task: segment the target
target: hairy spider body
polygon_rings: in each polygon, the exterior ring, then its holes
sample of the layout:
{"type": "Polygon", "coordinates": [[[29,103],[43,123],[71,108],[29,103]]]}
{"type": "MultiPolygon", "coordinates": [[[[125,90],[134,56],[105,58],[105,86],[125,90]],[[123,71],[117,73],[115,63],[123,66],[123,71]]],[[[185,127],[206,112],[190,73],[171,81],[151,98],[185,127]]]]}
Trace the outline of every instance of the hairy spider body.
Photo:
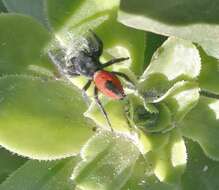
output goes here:
{"type": "Polygon", "coordinates": [[[87,98],[86,91],[90,86],[92,82],[95,84],[94,93],[94,97],[97,103],[105,117],[112,131],[111,124],[107,114],[98,97],[98,93],[99,91],[109,98],[118,100],[119,99],[124,99],[125,95],[122,84],[117,76],[121,77],[128,81],[132,83],[132,82],[124,73],[116,72],[112,72],[104,70],[104,68],[119,62],[126,60],[130,58],[119,58],[113,59],[103,64],[98,60],[101,55],[103,50],[103,44],[99,37],[91,30],[91,35],[87,37],[88,46],[88,50],[80,50],[76,57],[70,57],[70,66],[66,67],[66,72],[71,76],[77,76],[81,75],[87,77],[89,80],[82,89],[83,98],[87,98]]]}

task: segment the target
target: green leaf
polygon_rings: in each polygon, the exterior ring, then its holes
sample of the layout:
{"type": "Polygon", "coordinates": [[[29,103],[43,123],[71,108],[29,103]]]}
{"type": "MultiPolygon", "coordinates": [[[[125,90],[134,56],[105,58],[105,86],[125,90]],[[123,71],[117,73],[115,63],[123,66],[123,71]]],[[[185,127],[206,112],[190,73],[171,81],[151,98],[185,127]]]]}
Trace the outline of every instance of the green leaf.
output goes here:
{"type": "Polygon", "coordinates": [[[181,39],[173,37],[169,37],[164,43],[154,54],[150,64],[145,71],[141,78],[143,79],[152,74],[157,73],[163,74],[170,81],[175,80],[178,78],[182,77],[186,77],[191,79],[195,78],[199,75],[201,67],[201,62],[198,50],[197,49],[191,42],[181,39]]]}
{"type": "MultiPolygon", "coordinates": [[[[103,100],[101,101],[106,111],[110,121],[113,129],[120,132],[126,132],[130,133],[130,127],[125,115],[124,108],[124,103],[120,101],[109,101],[103,100]]],[[[106,119],[98,106],[97,107],[96,101],[93,101],[84,115],[89,118],[93,120],[96,124],[102,128],[104,128],[110,130],[106,119]]]]}
{"type": "Polygon", "coordinates": [[[56,0],[47,0],[48,16],[49,21],[52,28],[56,31],[63,29],[63,25],[65,27],[71,27],[69,26],[76,27],[81,27],[81,25],[86,24],[86,22],[90,23],[95,22],[96,18],[101,18],[99,19],[100,23],[102,23],[107,19],[109,11],[118,7],[119,3],[119,0],[106,1],[96,0],[82,0],[84,1],[78,0],[73,1],[69,0],[64,1],[56,0]]]}
{"type": "Polygon", "coordinates": [[[140,156],[138,160],[137,160],[132,172],[132,174],[126,184],[122,189],[123,190],[172,190],[176,189],[175,190],[179,189],[178,186],[179,185],[174,185],[161,182],[158,179],[154,174],[152,170],[151,163],[146,159],[142,158],[142,156],[140,156]]]}
{"type": "Polygon", "coordinates": [[[167,38],[161,35],[156,34],[149,32],[147,32],[146,34],[145,47],[146,45],[145,52],[145,65],[144,69],[146,69],[146,67],[150,64],[151,60],[152,57],[154,53],[163,43],[167,38]]]}
{"type": "Polygon", "coordinates": [[[127,115],[130,121],[130,123],[134,122],[134,126],[138,127],[146,133],[155,132],[160,132],[162,131],[171,125],[171,115],[170,111],[166,105],[161,103],[161,104],[154,105],[157,110],[157,113],[151,113],[146,110],[144,106],[144,104],[141,98],[133,95],[134,96],[128,96],[130,104],[129,106],[128,115],[127,115]]]}
{"type": "Polygon", "coordinates": [[[188,158],[187,169],[186,169],[184,174],[182,177],[182,186],[184,190],[192,189],[207,190],[205,189],[213,190],[217,190],[219,187],[218,179],[219,177],[219,162],[214,161],[210,159],[204,155],[203,151],[198,144],[191,141],[187,141],[186,146],[187,146],[188,154],[188,158]]]}
{"type": "Polygon", "coordinates": [[[0,34],[0,76],[6,74],[34,73],[42,74],[51,76],[55,70],[53,65],[49,62],[47,57],[44,53],[44,49],[50,39],[49,33],[38,23],[32,19],[28,17],[17,14],[0,14],[0,23],[1,27],[0,34]]]}
{"type": "Polygon", "coordinates": [[[153,102],[157,103],[160,102],[164,102],[169,109],[171,113],[173,122],[173,126],[175,123],[179,123],[185,116],[197,103],[199,99],[199,89],[196,83],[192,82],[189,82],[181,81],[176,83],[175,83],[172,88],[169,89],[165,94],[155,101],[153,102]]]}
{"type": "Polygon", "coordinates": [[[61,158],[77,154],[80,150],[81,146],[85,143],[92,133],[88,126],[94,127],[93,125],[88,123],[83,114],[87,107],[81,97],[81,93],[75,88],[66,84],[62,81],[43,80],[43,79],[24,76],[9,76],[0,78],[0,129],[0,144],[11,151],[24,156],[37,159],[54,159],[61,158]]]}
{"type": "Polygon", "coordinates": [[[90,139],[84,147],[81,152],[81,156],[83,160],[78,164],[74,170],[72,177],[78,188],[82,190],[94,190],[115,189],[121,189],[126,183],[129,179],[135,166],[136,162],[139,157],[140,153],[133,143],[131,141],[124,137],[110,133],[104,132],[100,132],[90,139]]]}
{"type": "Polygon", "coordinates": [[[211,158],[217,160],[219,160],[219,143],[218,139],[219,133],[219,111],[218,109],[219,105],[219,101],[214,99],[204,98],[202,97],[197,105],[184,119],[181,125],[182,125],[182,132],[184,136],[189,138],[193,140],[194,141],[198,142],[203,149],[206,155],[211,158]]]}
{"type": "Polygon", "coordinates": [[[3,0],[0,0],[0,13],[7,12],[7,10],[4,5],[2,1],[3,0]]]}
{"type": "Polygon", "coordinates": [[[208,90],[212,92],[219,93],[219,68],[219,60],[209,56],[200,48],[199,50],[202,62],[202,69],[199,77],[198,80],[199,85],[201,89],[204,89],[208,90]]]}
{"type": "Polygon", "coordinates": [[[57,161],[50,162],[29,161],[11,175],[5,182],[0,185],[0,190],[16,190],[20,189],[25,190],[61,190],[59,189],[66,190],[73,190],[74,186],[70,178],[71,173],[75,165],[78,161],[77,157],[74,157],[74,158],[57,161]]]}
{"type": "Polygon", "coordinates": [[[31,16],[36,19],[40,22],[45,26],[48,27],[48,25],[46,13],[46,1],[42,0],[33,1],[25,0],[13,1],[15,0],[2,0],[5,6],[9,12],[16,13],[27,14],[25,15],[31,16]]]}
{"type": "Polygon", "coordinates": [[[200,72],[201,66],[201,62],[198,50],[192,43],[184,40],[173,37],[170,37],[154,54],[150,64],[145,71],[141,77],[140,82],[138,88],[140,92],[147,101],[151,101],[155,100],[166,93],[169,88],[176,82],[182,80],[191,80],[196,79],[200,72]]]}
{"type": "Polygon", "coordinates": [[[180,182],[181,176],[183,173],[186,165],[187,159],[186,147],[185,146],[184,141],[178,129],[171,132],[169,143],[161,149],[157,150],[153,150],[146,155],[146,158],[152,163],[154,171],[155,174],[160,181],[169,183],[174,184],[179,184],[180,182]]]}
{"type": "Polygon", "coordinates": [[[219,12],[219,1],[201,0],[203,1],[197,0],[190,1],[188,0],[170,0],[166,1],[160,0],[122,0],[121,2],[119,16],[119,21],[124,24],[131,27],[160,34],[168,36],[174,36],[186,39],[198,43],[211,55],[219,59],[219,32],[219,24],[218,20],[219,12]]]}
{"type": "Polygon", "coordinates": [[[2,148],[0,150],[0,184],[3,181],[13,172],[27,161],[26,159],[19,157],[15,155],[14,155],[6,150],[2,148]]]}

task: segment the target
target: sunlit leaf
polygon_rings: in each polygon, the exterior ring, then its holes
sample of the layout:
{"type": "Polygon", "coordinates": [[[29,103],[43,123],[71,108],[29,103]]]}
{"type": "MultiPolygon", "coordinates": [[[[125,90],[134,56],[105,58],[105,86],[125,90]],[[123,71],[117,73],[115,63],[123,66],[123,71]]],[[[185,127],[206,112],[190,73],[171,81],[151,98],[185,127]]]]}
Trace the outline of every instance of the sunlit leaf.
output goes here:
{"type": "Polygon", "coordinates": [[[21,155],[37,159],[55,159],[73,155],[78,153],[81,147],[92,134],[90,127],[93,127],[92,123],[89,124],[83,114],[86,109],[86,105],[82,99],[80,93],[77,89],[70,86],[61,81],[51,81],[24,76],[8,76],[0,79],[0,144],[11,151],[21,155]]]}
{"type": "Polygon", "coordinates": [[[219,94],[219,68],[219,60],[215,58],[209,56],[201,49],[199,49],[202,62],[202,67],[200,75],[198,79],[198,82],[201,89],[205,89],[215,93],[219,94]]]}
{"type": "Polygon", "coordinates": [[[219,24],[218,20],[219,12],[219,1],[203,0],[195,0],[191,1],[187,0],[170,0],[166,1],[160,0],[122,0],[121,2],[119,16],[119,21],[124,24],[131,27],[164,35],[169,36],[174,36],[186,39],[195,42],[199,43],[209,54],[219,58],[219,32],[219,24]]]}
{"type": "Polygon", "coordinates": [[[219,101],[217,100],[212,99],[208,98],[201,98],[198,104],[184,119],[182,123],[182,129],[183,135],[193,140],[193,141],[197,141],[203,149],[206,155],[213,159],[218,160],[219,160],[219,144],[218,140],[219,130],[219,120],[218,122],[219,116],[219,101]]]}
{"type": "Polygon", "coordinates": [[[81,155],[83,160],[78,164],[74,170],[72,177],[76,184],[81,190],[93,190],[116,189],[121,189],[126,183],[129,179],[135,166],[137,160],[140,154],[138,150],[135,146],[131,141],[121,136],[115,136],[114,134],[101,132],[92,138],[91,138],[82,150],[81,155]]]}
{"type": "Polygon", "coordinates": [[[169,143],[161,149],[149,152],[148,155],[146,155],[149,160],[153,163],[154,172],[160,181],[167,182],[167,183],[180,184],[181,175],[182,175],[185,169],[187,158],[186,148],[184,142],[180,133],[177,129],[171,133],[169,143]]]}
{"type": "Polygon", "coordinates": [[[170,89],[175,82],[183,80],[189,80],[197,78],[200,72],[201,66],[201,62],[198,50],[191,42],[180,39],[173,37],[171,37],[155,52],[153,56],[150,64],[145,71],[140,80],[140,84],[138,86],[140,93],[142,94],[146,101],[152,101],[157,99],[162,96],[166,93],[168,89],[170,89]]]}

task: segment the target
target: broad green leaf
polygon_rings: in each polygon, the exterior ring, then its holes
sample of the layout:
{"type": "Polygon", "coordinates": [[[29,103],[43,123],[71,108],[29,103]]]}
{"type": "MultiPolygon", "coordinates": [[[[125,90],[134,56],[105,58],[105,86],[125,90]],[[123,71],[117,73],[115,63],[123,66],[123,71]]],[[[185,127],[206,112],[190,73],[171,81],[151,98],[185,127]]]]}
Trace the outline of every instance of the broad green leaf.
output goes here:
{"type": "Polygon", "coordinates": [[[87,107],[81,97],[81,93],[77,89],[70,86],[61,81],[44,80],[39,78],[34,78],[26,76],[17,76],[8,76],[0,78],[0,145],[18,154],[32,158],[39,159],[54,159],[61,158],[77,154],[80,150],[81,146],[85,143],[92,133],[89,127],[93,127],[92,123],[89,124],[83,114],[87,107]]]}
{"type": "Polygon", "coordinates": [[[175,184],[179,184],[181,176],[183,173],[186,165],[187,159],[186,147],[185,146],[184,141],[179,131],[180,130],[175,130],[171,132],[169,143],[161,149],[153,151],[153,150],[146,155],[146,158],[152,163],[154,171],[155,174],[160,181],[175,184]]]}
{"type": "Polygon", "coordinates": [[[166,76],[169,81],[174,80],[185,75],[185,77],[190,78],[195,78],[199,75],[201,67],[201,62],[198,50],[197,49],[191,42],[177,38],[173,37],[169,37],[164,43],[154,54],[150,64],[145,71],[141,78],[143,79],[147,77],[149,75],[156,73],[160,73],[166,76]]]}
{"type": "Polygon", "coordinates": [[[27,160],[21,157],[19,157],[16,155],[14,155],[8,151],[2,148],[0,148],[0,183],[6,179],[13,172],[18,168],[24,164],[27,160]]]}
{"type": "Polygon", "coordinates": [[[129,140],[123,136],[115,135],[111,133],[104,132],[100,132],[90,139],[84,147],[81,152],[81,156],[83,160],[78,164],[74,170],[72,177],[78,188],[82,190],[90,190],[121,189],[126,183],[129,179],[135,166],[136,162],[139,157],[140,153],[133,143],[129,140]]]}
{"type": "Polygon", "coordinates": [[[182,189],[185,190],[195,189],[204,190],[208,190],[206,189],[213,190],[217,190],[219,187],[218,181],[219,175],[219,162],[214,161],[210,159],[204,155],[203,151],[198,144],[191,141],[187,141],[186,145],[189,157],[188,155],[188,161],[186,170],[182,177],[182,189]]]}
{"type": "Polygon", "coordinates": [[[193,140],[194,141],[198,142],[203,149],[206,155],[211,158],[217,160],[219,160],[219,143],[218,139],[219,133],[219,120],[218,122],[219,116],[219,101],[214,99],[206,98],[202,97],[196,107],[188,114],[187,114],[182,123],[182,132],[184,136],[189,138],[193,140]]]}
{"type": "Polygon", "coordinates": [[[33,1],[27,0],[21,0],[17,1],[11,0],[2,0],[6,8],[7,8],[8,12],[25,14],[32,17],[36,19],[43,24],[44,24],[44,26],[48,27],[47,17],[46,12],[46,1],[42,0],[33,1]]]}
{"type": "Polygon", "coordinates": [[[146,100],[150,101],[158,98],[164,94],[175,82],[182,80],[189,80],[197,78],[200,72],[201,66],[201,62],[198,50],[191,42],[180,39],[174,37],[170,37],[154,54],[150,64],[145,71],[141,77],[139,86],[138,87],[141,93],[146,100]]]}
{"type": "Polygon", "coordinates": [[[73,169],[78,161],[77,156],[72,158],[59,161],[42,162],[36,161],[29,161],[22,166],[22,167],[17,170],[4,182],[0,185],[0,190],[19,190],[17,189],[27,190],[72,190],[74,189],[74,185],[70,179],[70,176],[73,169]]]}
{"type": "Polygon", "coordinates": [[[50,39],[49,33],[38,23],[31,18],[17,14],[0,14],[0,24],[1,28],[0,33],[0,76],[6,74],[34,73],[47,75],[52,76],[55,70],[52,64],[48,60],[47,56],[44,53],[44,49],[50,39]]]}
{"type": "Polygon", "coordinates": [[[195,42],[199,43],[209,54],[219,58],[219,22],[218,18],[219,14],[219,1],[201,0],[192,0],[194,1],[186,0],[169,0],[165,1],[161,0],[122,0],[121,2],[119,16],[118,20],[122,23],[128,26],[139,29],[156,33],[168,36],[174,36],[178,37],[195,42]]]}
{"type": "Polygon", "coordinates": [[[204,89],[217,93],[218,95],[219,91],[219,68],[219,60],[215,58],[209,56],[201,49],[199,49],[200,54],[202,62],[202,67],[200,75],[198,79],[198,82],[201,89],[204,89]]]}

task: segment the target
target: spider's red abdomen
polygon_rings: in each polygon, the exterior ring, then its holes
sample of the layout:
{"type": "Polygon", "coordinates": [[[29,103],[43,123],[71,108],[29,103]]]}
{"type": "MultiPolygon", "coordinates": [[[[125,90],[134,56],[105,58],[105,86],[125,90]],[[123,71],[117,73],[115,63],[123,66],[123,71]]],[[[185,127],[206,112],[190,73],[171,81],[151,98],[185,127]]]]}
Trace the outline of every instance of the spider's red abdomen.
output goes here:
{"type": "Polygon", "coordinates": [[[125,97],[125,94],[121,83],[117,76],[110,72],[104,70],[100,70],[95,73],[93,79],[96,86],[99,90],[100,91],[105,95],[113,99],[121,99],[125,97]]]}

